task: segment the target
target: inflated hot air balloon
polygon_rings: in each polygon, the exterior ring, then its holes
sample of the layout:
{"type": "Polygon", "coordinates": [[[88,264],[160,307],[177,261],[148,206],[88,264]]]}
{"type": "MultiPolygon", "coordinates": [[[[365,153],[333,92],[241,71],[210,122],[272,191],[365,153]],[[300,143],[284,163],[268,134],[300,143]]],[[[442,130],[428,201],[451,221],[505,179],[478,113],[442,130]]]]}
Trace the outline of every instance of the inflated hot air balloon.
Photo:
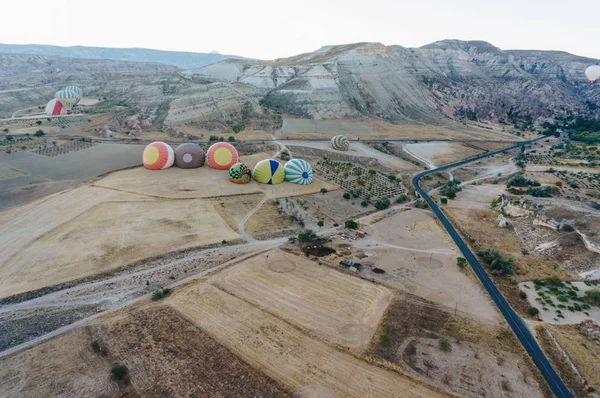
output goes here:
{"type": "Polygon", "coordinates": [[[252,173],[249,167],[242,163],[236,163],[229,169],[228,173],[228,177],[231,182],[238,184],[244,184],[250,182],[252,173]]]}
{"type": "Polygon", "coordinates": [[[347,151],[349,148],[349,141],[346,136],[341,135],[337,135],[331,139],[330,143],[332,148],[336,150],[343,151],[347,151]]]}
{"type": "Polygon", "coordinates": [[[58,99],[51,99],[53,100],[49,101],[45,109],[45,113],[48,115],[52,115],[54,116],[64,114],[66,113],[66,109],[58,99]]]}
{"type": "Polygon", "coordinates": [[[75,104],[77,100],[77,95],[74,91],[68,90],[60,90],[62,91],[58,91],[55,95],[55,98],[59,100],[66,109],[67,113],[71,113],[72,108],[75,104]]]}
{"type": "Polygon", "coordinates": [[[592,65],[587,68],[585,72],[586,76],[590,82],[591,83],[595,82],[596,80],[600,79],[600,65],[592,65]]]}
{"type": "Polygon", "coordinates": [[[296,184],[306,185],[312,182],[313,175],[313,171],[311,165],[306,161],[302,159],[292,159],[284,165],[285,176],[285,180],[290,182],[296,184]]]}
{"type": "Polygon", "coordinates": [[[230,144],[223,142],[213,144],[208,150],[207,153],[207,162],[210,167],[215,169],[222,170],[229,170],[238,160],[238,154],[236,149],[230,144]]]}
{"type": "Polygon", "coordinates": [[[191,143],[185,143],[180,145],[176,148],[174,152],[175,160],[175,164],[177,167],[185,169],[196,168],[203,166],[205,162],[205,154],[203,150],[199,145],[191,143]]]}
{"type": "Polygon", "coordinates": [[[174,162],[174,152],[172,148],[167,144],[163,142],[154,142],[148,145],[147,145],[143,152],[143,164],[145,168],[152,170],[160,170],[168,168],[172,166],[174,162]]]}
{"type": "Polygon", "coordinates": [[[76,99],[75,105],[77,105],[80,101],[82,97],[82,91],[79,87],[75,86],[68,86],[63,90],[67,90],[74,91],[77,95],[77,101],[76,99]]]}
{"type": "Polygon", "coordinates": [[[260,183],[273,185],[278,184],[284,181],[285,175],[284,169],[279,162],[273,159],[268,159],[258,162],[255,167],[252,174],[255,180],[260,183]]]}

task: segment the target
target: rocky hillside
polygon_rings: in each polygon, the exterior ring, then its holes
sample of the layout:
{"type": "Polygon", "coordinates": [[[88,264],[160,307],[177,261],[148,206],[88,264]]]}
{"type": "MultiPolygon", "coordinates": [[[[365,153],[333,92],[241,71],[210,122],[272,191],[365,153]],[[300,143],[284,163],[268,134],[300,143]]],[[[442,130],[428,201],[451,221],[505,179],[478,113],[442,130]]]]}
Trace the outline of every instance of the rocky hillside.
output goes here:
{"type": "Polygon", "coordinates": [[[65,47],[33,44],[27,45],[0,44],[0,53],[13,54],[21,54],[51,56],[57,56],[71,58],[100,59],[125,60],[140,62],[152,62],[175,66],[182,68],[197,68],[224,60],[230,58],[243,58],[235,55],[224,55],[217,53],[200,53],[167,51],[139,48],[132,48],[124,49],[116,48],[94,47],[77,46],[65,47]]]}
{"type": "Polygon", "coordinates": [[[246,84],[256,88],[263,97],[264,104],[293,115],[317,118],[333,118],[374,116],[393,121],[413,120],[431,122],[443,120],[468,118],[473,120],[514,121],[519,118],[538,120],[568,113],[599,117],[600,102],[600,84],[589,85],[584,76],[585,67],[599,61],[562,52],[540,51],[502,50],[486,42],[447,40],[433,43],[420,48],[388,47],[378,43],[364,43],[324,47],[315,52],[267,62],[261,61],[228,60],[198,69],[185,71],[184,75],[246,84]]]}

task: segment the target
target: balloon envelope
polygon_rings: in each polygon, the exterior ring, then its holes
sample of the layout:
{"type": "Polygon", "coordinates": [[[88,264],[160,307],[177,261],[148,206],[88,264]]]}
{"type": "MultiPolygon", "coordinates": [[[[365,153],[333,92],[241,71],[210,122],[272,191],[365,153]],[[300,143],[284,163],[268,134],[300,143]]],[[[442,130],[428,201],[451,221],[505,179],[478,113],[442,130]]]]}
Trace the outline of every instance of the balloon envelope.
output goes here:
{"type": "Polygon", "coordinates": [[[176,148],[174,152],[175,160],[175,164],[177,167],[186,169],[193,168],[197,168],[203,166],[205,162],[205,154],[203,150],[199,145],[191,143],[185,143],[180,145],[176,148]]]}
{"type": "Polygon", "coordinates": [[[67,113],[70,113],[71,110],[77,100],[77,95],[74,91],[68,90],[62,90],[60,91],[59,91],[55,94],[55,98],[58,99],[67,110],[67,113]]]}
{"type": "Polygon", "coordinates": [[[167,144],[162,142],[153,142],[147,146],[144,150],[143,155],[143,164],[145,168],[152,170],[159,170],[168,168],[172,166],[174,162],[174,152],[172,148],[167,144]]]}
{"type": "Polygon", "coordinates": [[[229,169],[228,173],[228,177],[231,182],[238,184],[244,184],[250,182],[251,178],[251,171],[249,167],[242,163],[236,163],[229,169]]]}
{"type": "Polygon", "coordinates": [[[58,115],[65,114],[66,112],[66,108],[64,108],[61,102],[57,99],[51,99],[53,100],[49,101],[45,109],[45,113],[48,115],[58,115]]]}
{"type": "Polygon", "coordinates": [[[229,170],[238,160],[238,153],[236,149],[231,144],[223,142],[213,144],[208,150],[207,153],[207,162],[210,167],[215,169],[222,170],[229,170]]]}
{"type": "Polygon", "coordinates": [[[285,180],[290,182],[296,184],[306,185],[311,183],[313,178],[313,171],[311,165],[306,161],[302,159],[292,159],[284,165],[285,176],[285,180]]]}
{"type": "Polygon", "coordinates": [[[284,169],[280,163],[273,159],[266,159],[258,162],[254,168],[253,172],[253,176],[256,181],[263,184],[268,184],[273,185],[278,184],[284,181],[285,175],[284,169]]]}
{"type": "Polygon", "coordinates": [[[63,90],[68,90],[73,91],[77,94],[77,98],[75,102],[75,105],[77,105],[81,99],[82,97],[82,91],[79,87],[75,86],[68,86],[63,90]]]}
{"type": "Polygon", "coordinates": [[[586,76],[590,82],[593,82],[599,79],[600,79],[600,65],[592,65],[587,68],[585,72],[586,76]]]}
{"type": "Polygon", "coordinates": [[[341,135],[337,135],[331,139],[330,143],[332,148],[336,150],[345,151],[349,150],[349,141],[346,136],[341,135]]]}

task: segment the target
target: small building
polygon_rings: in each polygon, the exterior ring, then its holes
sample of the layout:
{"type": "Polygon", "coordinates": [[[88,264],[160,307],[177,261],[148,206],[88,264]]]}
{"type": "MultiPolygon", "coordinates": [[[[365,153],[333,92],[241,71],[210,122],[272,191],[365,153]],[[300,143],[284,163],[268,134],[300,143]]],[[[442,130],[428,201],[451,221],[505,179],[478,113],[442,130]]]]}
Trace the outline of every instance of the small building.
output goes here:
{"type": "Polygon", "coordinates": [[[356,237],[359,238],[364,238],[366,235],[367,234],[363,231],[357,230],[355,234],[356,237]]]}

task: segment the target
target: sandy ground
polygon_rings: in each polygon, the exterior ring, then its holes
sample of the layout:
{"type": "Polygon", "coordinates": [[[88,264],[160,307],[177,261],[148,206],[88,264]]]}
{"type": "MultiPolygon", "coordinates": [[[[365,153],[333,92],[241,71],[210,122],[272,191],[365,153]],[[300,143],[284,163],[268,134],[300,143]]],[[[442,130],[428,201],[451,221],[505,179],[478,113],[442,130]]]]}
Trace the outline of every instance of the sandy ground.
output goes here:
{"type": "Polygon", "coordinates": [[[186,198],[208,198],[221,196],[246,194],[262,192],[255,180],[247,184],[235,184],[228,181],[227,171],[215,170],[206,166],[194,169],[180,169],[175,167],[158,171],[148,170],[142,167],[113,173],[94,183],[95,186],[109,188],[122,191],[146,195],[154,197],[181,199],[186,198]]]}
{"type": "Polygon", "coordinates": [[[0,180],[5,180],[12,179],[17,177],[21,177],[27,175],[27,173],[14,169],[4,166],[0,165],[0,180]]]}
{"type": "Polygon", "coordinates": [[[323,187],[329,191],[335,191],[340,189],[339,186],[328,182],[318,176],[313,175],[313,180],[311,184],[306,185],[294,184],[286,182],[275,185],[271,185],[259,184],[259,186],[269,197],[276,198],[281,198],[299,196],[314,194],[319,193],[323,187]]]}
{"type": "Polygon", "coordinates": [[[366,259],[355,259],[386,271],[384,275],[375,273],[366,268],[361,272],[366,276],[377,279],[401,290],[406,291],[488,322],[497,322],[499,318],[497,311],[480,285],[476,282],[470,279],[468,275],[457,267],[456,259],[460,254],[445,232],[439,227],[431,214],[417,210],[410,210],[399,213],[363,229],[370,234],[365,238],[353,242],[354,247],[368,255],[366,259]]]}
{"type": "Polygon", "coordinates": [[[448,204],[443,206],[449,207],[466,208],[464,207],[477,208],[482,208],[489,209],[492,200],[496,199],[503,193],[505,193],[505,184],[483,184],[481,185],[464,185],[462,191],[457,194],[457,198],[453,200],[448,200],[448,204]]]}
{"type": "Polygon", "coordinates": [[[406,144],[405,147],[408,151],[427,160],[434,165],[439,166],[452,163],[475,156],[483,152],[458,143],[438,142],[433,142],[431,143],[426,143],[406,144]]]}
{"type": "MultiPolygon", "coordinates": [[[[237,230],[239,222],[243,220],[249,212],[256,208],[259,203],[264,199],[264,195],[259,194],[253,195],[246,195],[238,197],[224,197],[211,199],[213,206],[230,228],[237,230]]],[[[286,215],[279,212],[278,208],[272,200],[266,200],[252,216],[247,219],[244,225],[245,231],[251,234],[260,234],[272,231],[281,230],[291,226],[291,220],[286,215]]]]}
{"type": "Polygon", "coordinates": [[[361,134],[374,132],[371,128],[361,123],[357,122],[340,121],[330,120],[297,119],[294,118],[283,118],[283,125],[280,130],[281,133],[326,133],[337,134],[354,133],[361,134]]]}
{"type": "Polygon", "coordinates": [[[337,223],[345,222],[344,221],[374,210],[374,208],[370,203],[367,207],[363,207],[359,204],[363,201],[361,198],[347,200],[343,198],[344,191],[338,190],[340,191],[330,192],[323,194],[319,193],[301,198],[312,205],[309,209],[312,207],[316,209],[322,214],[337,223]]]}
{"type": "Polygon", "coordinates": [[[223,272],[211,279],[211,283],[223,290],[293,324],[300,326],[333,343],[358,351],[365,349],[391,297],[391,292],[386,288],[365,282],[359,279],[317,264],[307,259],[279,250],[275,250],[252,258],[223,272]]]}
{"type": "MultiPolygon", "coordinates": [[[[519,284],[519,288],[523,291],[527,293],[527,299],[530,306],[538,308],[539,312],[539,318],[546,323],[555,324],[576,324],[590,319],[600,325],[600,308],[593,306],[589,309],[581,311],[571,311],[567,308],[574,305],[574,301],[570,299],[563,303],[557,300],[557,298],[546,289],[542,289],[553,302],[556,306],[562,304],[566,308],[553,307],[544,303],[543,300],[536,300],[539,296],[534,287],[533,282],[524,282],[519,284]],[[564,318],[557,317],[559,310],[564,318]],[[589,315],[584,314],[586,311],[589,315]]],[[[583,282],[571,282],[571,285],[578,288],[578,297],[583,297],[586,291],[591,290],[598,290],[598,286],[588,286],[583,282]]]]}
{"type": "Polygon", "coordinates": [[[16,354],[8,358],[0,360],[0,396],[7,397],[46,397],[50,396],[61,397],[107,396],[119,388],[110,378],[110,364],[103,358],[94,354],[90,347],[90,337],[82,330],[78,330],[16,354]]]}
{"type": "Polygon", "coordinates": [[[238,238],[237,234],[218,216],[210,202],[198,200],[164,201],[93,187],[82,187],[21,207],[13,208],[0,214],[0,251],[6,254],[0,262],[0,297],[6,296],[101,272],[131,261],[191,246],[196,246],[238,238]]]}
{"type": "Polygon", "coordinates": [[[367,363],[346,353],[341,352],[322,342],[313,338],[275,316],[268,313],[209,284],[197,283],[174,295],[167,302],[203,330],[252,366],[260,369],[267,375],[278,381],[291,390],[304,393],[311,392],[307,396],[331,397],[335,396],[354,397],[376,396],[381,397],[430,397],[442,395],[401,375],[367,363]]]}

